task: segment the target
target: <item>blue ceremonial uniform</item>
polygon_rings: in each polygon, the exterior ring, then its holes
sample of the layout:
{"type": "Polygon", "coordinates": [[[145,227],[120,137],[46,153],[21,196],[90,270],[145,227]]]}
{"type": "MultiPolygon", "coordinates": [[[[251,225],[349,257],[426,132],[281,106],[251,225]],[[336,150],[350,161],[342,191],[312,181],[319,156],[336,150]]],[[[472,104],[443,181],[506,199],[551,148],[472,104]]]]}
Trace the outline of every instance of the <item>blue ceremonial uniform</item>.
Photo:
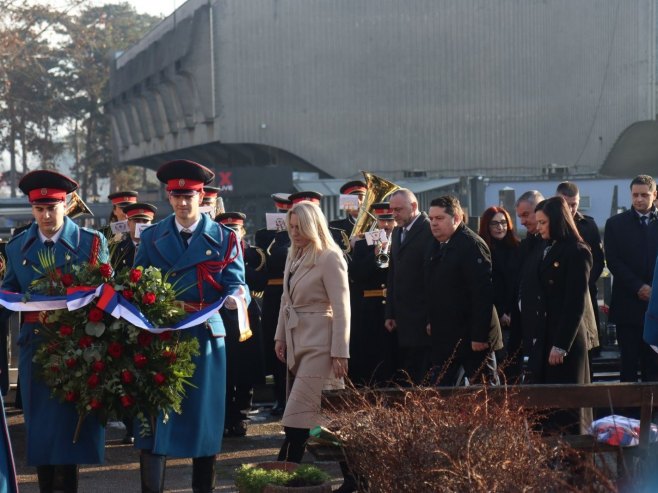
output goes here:
{"type": "MultiPolygon", "coordinates": [[[[32,359],[40,342],[39,323],[25,323],[21,326],[18,342],[20,348],[19,367],[27,440],[27,465],[90,464],[101,463],[104,457],[105,429],[94,416],[87,416],[83,423],[77,443],[72,442],[78,419],[74,404],[60,402],[51,398],[49,389],[45,384],[33,377],[36,369],[32,359]]],[[[2,284],[3,289],[15,292],[26,292],[31,282],[40,277],[35,268],[41,268],[37,254],[46,248],[39,238],[37,223],[33,223],[29,228],[12,239],[7,245],[7,271],[2,284]]],[[[62,269],[65,265],[89,262],[94,238],[99,238],[99,263],[108,262],[108,251],[106,239],[98,232],[79,227],[65,216],[61,234],[53,247],[57,267],[62,269]]]]}
{"type": "MultiPolygon", "coordinates": [[[[144,230],[141,235],[141,242],[135,260],[135,266],[155,266],[170,274],[172,282],[177,280],[180,287],[192,286],[179,296],[181,301],[211,303],[243,286],[246,292],[244,263],[235,234],[227,227],[217,224],[205,214],[200,214],[200,220],[186,249],[175,225],[175,214],[144,230]],[[203,262],[217,262],[236,257],[219,272],[210,274],[222,288],[221,292],[204,280],[201,300],[197,286],[197,266],[203,262]],[[231,244],[231,252],[227,251],[231,244]]],[[[196,337],[200,345],[200,355],[194,358],[196,369],[182,405],[182,414],[171,413],[167,424],[158,419],[154,436],[140,437],[136,434],[136,447],[148,450],[154,454],[182,457],[198,457],[213,456],[220,451],[224,425],[226,362],[224,341],[225,331],[220,314],[215,314],[207,323],[185,330],[186,336],[196,337]]]]}

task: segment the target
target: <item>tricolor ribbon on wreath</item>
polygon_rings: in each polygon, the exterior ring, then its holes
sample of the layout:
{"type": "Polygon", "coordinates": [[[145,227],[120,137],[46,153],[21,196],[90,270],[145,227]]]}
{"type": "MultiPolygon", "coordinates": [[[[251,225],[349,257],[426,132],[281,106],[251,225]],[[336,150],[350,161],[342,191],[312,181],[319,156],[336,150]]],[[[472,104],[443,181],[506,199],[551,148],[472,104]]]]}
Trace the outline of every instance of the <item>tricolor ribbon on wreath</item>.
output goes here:
{"type": "Polygon", "coordinates": [[[104,283],[95,288],[78,286],[68,289],[66,296],[31,295],[29,300],[25,300],[23,294],[0,290],[0,304],[11,311],[24,312],[46,311],[62,309],[72,311],[82,308],[96,300],[96,306],[116,318],[120,318],[137,327],[153,333],[159,333],[171,330],[184,330],[202,324],[215,315],[229,297],[234,299],[237,309],[241,340],[247,340],[251,334],[244,294],[244,290],[242,286],[230,295],[222,297],[212,304],[206,305],[171,327],[155,327],[134,305],[108,283],[104,283]]]}

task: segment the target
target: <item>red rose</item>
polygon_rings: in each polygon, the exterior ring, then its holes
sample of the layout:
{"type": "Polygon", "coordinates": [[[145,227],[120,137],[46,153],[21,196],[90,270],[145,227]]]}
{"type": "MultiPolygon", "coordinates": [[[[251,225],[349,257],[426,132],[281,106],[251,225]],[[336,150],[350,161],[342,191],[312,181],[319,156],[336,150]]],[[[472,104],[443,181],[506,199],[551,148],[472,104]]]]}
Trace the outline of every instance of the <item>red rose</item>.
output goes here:
{"type": "Polygon", "coordinates": [[[58,373],[60,372],[60,368],[59,365],[55,364],[52,364],[50,368],[53,373],[58,373]]]}
{"type": "Polygon", "coordinates": [[[146,305],[149,305],[155,303],[156,299],[156,298],[155,294],[151,292],[146,292],[142,297],[142,303],[146,305]]]}
{"type": "Polygon", "coordinates": [[[99,269],[100,273],[103,278],[108,278],[112,276],[112,268],[110,264],[104,263],[105,264],[101,264],[99,269]]]}
{"type": "Polygon", "coordinates": [[[135,398],[130,395],[124,395],[120,397],[120,399],[121,405],[125,408],[129,408],[135,404],[135,398]]]}
{"type": "Polygon", "coordinates": [[[138,269],[132,269],[129,274],[129,278],[130,282],[135,283],[136,283],[141,279],[142,275],[142,271],[138,269]]]}
{"type": "Polygon", "coordinates": [[[105,363],[101,361],[95,361],[91,366],[93,371],[97,373],[98,373],[102,372],[105,368],[105,363]]]}
{"type": "Polygon", "coordinates": [[[87,384],[89,388],[93,388],[97,387],[100,382],[100,378],[97,374],[93,373],[95,374],[90,375],[87,380],[87,384]]]}
{"type": "Polygon", "coordinates": [[[164,384],[166,380],[166,376],[159,372],[153,375],[153,381],[159,386],[164,384]]]}
{"type": "Polygon", "coordinates": [[[118,342],[112,342],[108,347],[107,352],[110,356],[116,359],[120,357],[122,354],[124,349],[122,344],[118,342]]]}
{"type": "Polygon", "coordinates": [[[153,339],[153,335],[149,332],[145,330],[142,330],[138,335],[137,340],[138,344],[142,347],[146,347],[150,345],[153,339]]]}
{"type": "Polygon", "coordinates": [[[161,341],[167,341],[171,339],[172,337],[172,331],[164,331],[159,334],[159,336],[158,336],[161,341]]]}
{"type": "Polygon", "coordinates": [[[126,384],[130,384],[134,382],[134,377],[133,373],[128,370],[123,370],[121,373],[121,378],[122,382],[126,384]]]}
{"type": "Polygon", "coordinates": [[[78,361],[74,358],[70,358],[65,361],[67,368],[72,368],[76,366],[77,362],[78,361]]]}
{"type": "Polygon", "coordinates": [[[133,356],[133,360],[137,368],[143,368],[148,362],[148,361],[147,357],[142,354],[138,353],[133,356]]]}
{"type": "Polygon", "coordinates": [[[103,403],[98,400],[94,398],[92,398],[89,404],[90,408],[96,410],[97,410],[103,407],[103,403]]]}
{"type": "Polygon", "coordinates": [[[128,289],[124,289],[122,292],[122,294],[126,300],[132,300],[134,296],[134,292],[132,290],[128,289]]]}
{"type": "Polygon", "coordinates": [[[177,357],[175,352],[167,350],[163,351],[163,357],[168,360],[169,364],[173,364],[176,361],[177,357]]]}
{"type": "Polygon", "coordinates": [[[91,336],[85,335],[80,338],[78,342],[78,346],[83,349],[91,346],[93,342],[93,340],[91,336]]]}
{"type": "Polygon", "coordinates": [[[62,337],[66,337],[72,335],[73,331],[72,327],[68,325],[61,325],[59,331],[60,336],[62,337]]]}
{"type": "Polygon", "coordinates": [[[61,277],[61,281],[64,286],[66,287],[70,287],[74,282],[74,278],[72,274],[63,274],[61,277]]]}
{"type": "Polygon", "coordinates": [[[65,400],[68,402],[75,402],[77,399],[77,394],[73,391],[67,391],[65,395],[65,400]]]}
{"type": "Polygon", "coordinates": [[[99,322],[103,320],[104,312],[100,309],[96,307],[92,307],[88,315],[88,317],[89,321],[94,322],[99,322]]]}

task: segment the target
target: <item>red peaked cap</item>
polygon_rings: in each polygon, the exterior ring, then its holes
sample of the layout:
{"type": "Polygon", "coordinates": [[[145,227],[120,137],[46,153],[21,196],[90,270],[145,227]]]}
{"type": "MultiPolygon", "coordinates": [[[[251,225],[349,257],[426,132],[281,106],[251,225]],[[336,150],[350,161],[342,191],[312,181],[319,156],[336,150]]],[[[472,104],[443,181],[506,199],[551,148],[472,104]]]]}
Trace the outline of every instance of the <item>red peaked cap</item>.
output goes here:
{"type": "Polygon", "coordinates": [[[137,202],[138,192],[136,191],[120,191],[108,195],[108,197],[113,204],[113,205],[117,205],[122,206],[123,204],[127,205],[128,204],[137,202]]]}
{"type": "Polygon", "coordinates": [[[145,219],[151,221],[154,219],[157,207],[151,204],[147,203],[141,203],[137,202],[127,206],[123,208],[123,211],[129,219],[145,219]]]}
{"type": "Polygon", "coordinates": [[[78,186],[77,182],[66,176],[57,172],[49,170],[36,170],[27,174],[20,180],[19,185],[20,190],[28,196],[30,203],[37,204],[53,204],[65,201],[67,194],[77,190],[78,186]]]}
{"type": "Polygon", "coordinates": [[[164,164],[157,170],[157,178],[167,185],[166,190],[174,194],[186,195],[196,191],[200,192],[203,191],[204,185],[210,184],[213,180],[215,175],[211,170],[200,164],[189,160],[175,160],[164,164]]]}

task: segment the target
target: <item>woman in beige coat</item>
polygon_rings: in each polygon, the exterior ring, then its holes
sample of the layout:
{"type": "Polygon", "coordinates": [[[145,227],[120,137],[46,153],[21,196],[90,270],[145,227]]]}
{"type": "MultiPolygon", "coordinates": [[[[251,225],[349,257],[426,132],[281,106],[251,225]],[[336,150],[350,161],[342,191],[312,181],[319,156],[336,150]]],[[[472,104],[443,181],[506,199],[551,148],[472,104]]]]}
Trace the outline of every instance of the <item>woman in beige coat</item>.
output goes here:
{"type": "Polygon", "coordinates": [[[349,351],[349,325],[350,311],[347,267],[341,251],[332,238],[325,218],[318,206],[308,201],[298,202],[288,213],[287,223],[291,244],[286,263],[284,278],[284,289],[275,339],[276,357],[287,365],[291,386],[282,421],[286,436],[284,443],[279,454],[279,460],[301,462],[308,437],[309,429],[320,424],[321,393],[324,388],[337,388],[343,385],[342,379],[347,375],[349,351]]]}

